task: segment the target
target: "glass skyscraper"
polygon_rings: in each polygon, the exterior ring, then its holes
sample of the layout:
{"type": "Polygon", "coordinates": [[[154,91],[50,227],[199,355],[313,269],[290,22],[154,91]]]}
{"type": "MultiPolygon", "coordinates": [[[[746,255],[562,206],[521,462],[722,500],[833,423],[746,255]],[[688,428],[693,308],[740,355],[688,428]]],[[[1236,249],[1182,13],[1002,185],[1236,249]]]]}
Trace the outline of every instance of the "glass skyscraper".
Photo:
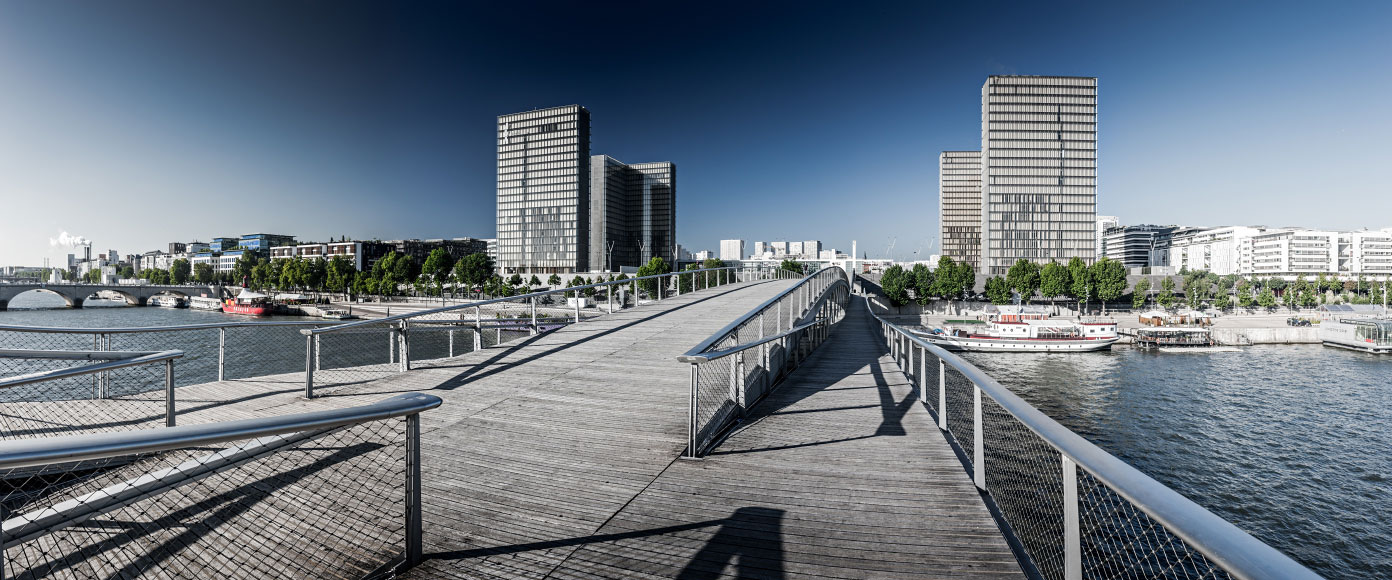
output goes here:
{"type": "Polygon", "coordinates": [[[675,262],[676,199],[675,186],[675,165],[670,162],[626,164],[606,155],[594,155],[590,161],[590,191],[589,264],[596,270],[616,271],[625,266],[638,267],[654,257],[660,257],[670,265],[675,262]]]}
{"type": "Polygon", "coordinates": [[[571,105],[500,116],[497,125],[497,236],[498,268],[505,275],[513,273],[568,273],[590,271],[590,179],[590,114],[583,106],[571,105]]]}
{"type": "Polygon", "coordinates": [[[1091,264],[1096,259],[1096,125],[1097,81],[1096,77],[1030,76],[990,76],[982,88],[981,227],[982,274],[1003,275],[1014,262],[1021,258],[1041,263],[1057,260],[1062,263],[1076,256],[1091,264]]]}
{"type": "Polygon", "coordinates": [[[980,256],[982,219],[981,178],[981,153],[977,151],[945,151],[940,154],[940,219],[942,255],[971,265],[975,271],[981,272],[980,256]]]}

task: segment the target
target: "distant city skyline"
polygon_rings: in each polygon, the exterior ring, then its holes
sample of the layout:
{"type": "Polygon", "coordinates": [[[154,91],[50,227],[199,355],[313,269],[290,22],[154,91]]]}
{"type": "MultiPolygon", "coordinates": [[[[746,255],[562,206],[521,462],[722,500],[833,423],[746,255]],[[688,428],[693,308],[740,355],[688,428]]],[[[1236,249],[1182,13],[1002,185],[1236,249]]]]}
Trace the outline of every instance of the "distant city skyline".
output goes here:
{"type": "Polygon", "coordinates": [[[1381,101],[1392,89],[1392,39],[1385,32],[1392,8],[1382,3],[1223,5],[1204,4],[1035,6],[906,5],[831,12],[774,4],[739,7],[739,19],[728,18],[735,5],[644,6],[641,10],[594,10],[571,4],[548,5],[525,44],[500,26],[517,9],[498,5],[433,7],[345,3],[328,13],[313,5],[128,3],[6,3],[0,6],[0,127],[0,265],[36,265],[81,251],[50,242],[64,232],[92,240],[95,252],[139,253],[183,241],[272,230],[310,240],[496,237],[494,127],[499,114],[578,102],[604,121],[590,148],[623,160],[668,159],[683,167],[677,243],[692,249],[717,249],[721,239],[797,240],[811,232],[831,247],[882,255],[893,238],[899,255],[938,253],[938,153],[980,146],[980,82],[992,74],[1095,76],[1101,80],[1096,213],[1119,216],[1121,223],[1296,226],[1334,230],[1389,227],[1392,195],[1383,176],[1392,111],[1381,101]]]}

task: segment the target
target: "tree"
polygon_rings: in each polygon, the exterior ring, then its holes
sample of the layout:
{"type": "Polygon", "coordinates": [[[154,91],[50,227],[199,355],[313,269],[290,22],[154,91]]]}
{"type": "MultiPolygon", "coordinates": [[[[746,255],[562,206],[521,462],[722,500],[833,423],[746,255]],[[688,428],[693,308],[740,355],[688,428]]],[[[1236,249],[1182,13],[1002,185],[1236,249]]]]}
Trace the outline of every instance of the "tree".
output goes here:
{"type": "Polygon", "coordinates": [[[780,263],[779,269],[795,273],[799,275],[804,275],[804,269],[802,265],[792,260],[786,259],[780,263]]]}
{"type": "Polygon", "coordinates": [[[397,280],[402,281],[410,281],[415,280],[421,275],[421,268],[410,255],[400,255],[396,260],[392,268],[393,277],[397,280]]]}
{"type": "Polygon", "coordinates": [[[957,281],[958,276],[957,265],[951,257],[941,256],[933,277],[930,294],[950,300],[961,297],[960,286],[957,281]]]}
{"type": "Polygon", "coordinates": [[[998,276],[994,276],[987,279],[985,285],[985,292],[988,299],[994,304],[1008,304],[1012,299],[1010,286],[1006,280],[998,276]]]}
{"type": "Polygon", "coordinates": [[[252,276],[252,272],[257,264],[257,259],[250,254],[245,252],[235,260],[232,270],[234,284],[246,284],[252,276]]]}
{"type": "Polygon", "coordinates": [[[455,260],[444,248],[435,248],[430,252],[421,268],[422,273],[435,283],[436,288],[442,290],[445,284],[449,282],[452,276],[455,260]]]}
{"type": "Polygon", "coordinates": [[[1022,299],[1028,302],[1038,290],[1041,284],[1039,266],[1033,262],[1024,259],[1020,259],[1009,268],[1006,277],[1006,282],[1011,289],[1019,293],[1022,299]]]}
{"type": "Polygon", "coordinates": [[[1054,302],[1057,297],[1067,295],[1069,288],[1068,268],[1053,261],[1051,261],[1040,270],[1040,292],[1043,297],[1047,298],[1056,306],[1054,302]]]}
{"type": "Polygon", "coordinates": [[[190,277],[191,269],[189,261],[184,258],[180,258],[173,261],[169,270],[171,283],[178,285],[187,283],[190,277]]]}
{"type": "Polygon", "coordinates": [[[1271,309],[1275,307],[1277,303],[1273,290],[1269,287],[1263,289],[1257,299],[1257,304],[1266,309],[1271,309]]]}
{"type": "Polygon", "coordinates": [[[314,259],[303,262],[301,267],[300,278],[301,285],[307,288],[317,290],[323,288],[328,276],[328,271],[327,262],[321,257],[315,257],[314,259]]]}
{"type": "Polygon", "coordinates": [[[344,255],[335,255],[329,260],[326,270],[326,285],[332,291],[346,293],[353,289],[354,267],[352,262],[344,255]]]}
{"type": "Polygon", "coordinates": [[[974,270],[970,263],[966,262],[959,262],[955,268],[956,272],[954,278],[956,285],[954,294],[959,297],[965,298],[973,292],[976,278],[974,270]]]}
{"type": "Polygon", "coordinates": [[[1073,257],[1067,264],[1070,286],[1067,294],[1069,298],[1081,303],[1089,299],[1096,292],[1092,288],[1091,272],[1086,264],[1081,258],[1073,257]]]}
{"type": "MultiPolygon", "coordinates": [[[[129,279],[135,277],[134,269],[133,266],[128,265],[120,267],[118,274],[119,278],[129,279]]],[[[42,279],[47,279],[47,271],[45,271],[42,279]]]]}
{"type": "Polygon", "coordinates": [[[529,286],[534,289],[538,288],[543,284],[537,275],[533,274],[529,281],[529,286]]]}
{"type": "MultiPolygon", "coordinates": [[[[721,270],[710,275],[711,285],[718,285],[725,284],[731,282],[727,278],[729,271],[725,270],[721,270]]],[[[701,263],[701,268],[708,269],[722,268],[726,265],[722,260],[715,258],[708,258],[701,263]]],[[[703,275],[702,281],[706,280],[703,275]]]]}
{"type": "Polygon", "coordinates": [[[911,272],[911,283],[917,302],[922,305],[926,305],[932,300],[935,279],[932,272],[925,264],[915,264],[911,272]]]}
{"type": "Polygon", "coordinates": [[[1139,309],[1144,306],[1151,284],[1148,278],[1143,278],[1135,284],[1133,291],[1132,305],[1133,309],[1139,309]]]}
{"type": "MultiPolygon", "coordinates": [[[[682,293],[691,292],[694,288],[698,288],[704,281],[697,278],[698,274],[689,274],[691,275],[679,276],[678,282],[680,290],[682,293]]],[[[683,271],[693,271],[698,270],[702,267],[697,264],[689,264],[683,271]]]]}
{"type": "Polygon", "coordinates": [[[1161,290],[1156,297],[1156,302],[1165,308],[1169,308],[1173,302],[1175,285],[1173,278],[1167,276],[1161,280],[1161,290]]]}
{"type": "Polygon", "coordinates": [[[193,265],[193,278],[198,282],[204,284],[211,283],[215,276],[215,272],[211,264],[207,263],[200,263],[193,265]]]}
{"type": "Polygon", "coordinates": [[[1219,309],[1224,310],[1230,307],[1231,303],[1231,297],[1227,294],[1220,294],[1214,301],[1214,306],[1219,309]]]}
{"type": "Polygon", "coordinates": [[[1121,297],[1125,292],[1127,284],[1127,269],[1122,262],[1103,258],[1092,265],[1089,272],[1093,280],[1093,286],[1096,295],[1102,303],[1102,308],[1104,315],[1106,311],[1106,302],[1115,300],[1121,297]]]}
{"type": "Polygon", "coordinates": [[[547,282],[549,286],[554,287],[560,285],[562,281],[558,274],[553,273],[548,279],[547,282]]]}
{"type": "Polygon", "coordinates": [[[1245,280],[1241,280],[1236,284],[1236,289],[1238,304],[1243,307],[1252,307],[1256,302],[1255,297],[1252,291],[1252,284],[1245,280]]]}
{"type": "MultiPolygon", "coordinates": [[[[489,280],[494,268],[492,259],[483,253],[474,253],[466,256],[454,265],[455,278],[458,282],[466,285],[470,290],[483,285],[489,280]]],[[[555,279],[559,282],[559,278],[553,275],[555,279]]]]}
{"type": "Polygon", "coordinates": [[[270,262],[260,261],[253,266],[251,275],[249,276],[252,289],[261,289],[265,288],[270,284],[272,267],[270,262]]]}
{"type": "Polygon", "coordinates": [[[909,302],[907,275],[901,266],[895,265],[887,269],[881,277],[880,284],[888,300],[895,306],[901,306],[909,302]]]}
{"type": "MultiPolygon", "coordinates": [[[[670,273],[671,270],[667,263],[660,257],[654,257],[645,264],[639,267],[637,273],[637,277],[654,276],[670,273]]],[[[656,296],[661,297],[658,294],[660,279],[655,278],[638,281],[639,287],[651,296],[656,296]]]]}

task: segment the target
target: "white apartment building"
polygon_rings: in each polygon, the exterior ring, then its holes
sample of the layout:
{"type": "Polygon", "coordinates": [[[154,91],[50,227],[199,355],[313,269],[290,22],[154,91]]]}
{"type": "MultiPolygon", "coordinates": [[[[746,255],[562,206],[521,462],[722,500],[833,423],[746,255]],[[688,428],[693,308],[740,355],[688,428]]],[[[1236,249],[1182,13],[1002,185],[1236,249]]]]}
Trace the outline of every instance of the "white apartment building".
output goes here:
{"type": "Polygon", "coordinates": [[[791,256],[797,257],[798,256],[802,256],[804,252],[803,247],[803,242],[799,241],[795,242],[787,242],[787,249],[786,253],[791,256]]]}
{"type": "Polygon", "coordinates": [[[1096,221],[1096,254],[1096,258],[1108,257],[1106,233],[1108,229],[1120,227],[1119,218],[1115,216],[1097,216],[1096,221]]]}
{"type": "Polygon", "coordinates": [[[802,251],[801,255],[810,259],[816,259],[819,255],[823,244],[817,240],[802,241],[802,251]]]}
{"type": "Polygon", "coordinates": [[[783,256],[789,254],[789,243],[785,241],[780,241],[776,242],[771,242],[770,247],[775,257],[783,256]]]}
{"type": "Polygon", "coordinates": [[[1392,276],[1392,228],[1368,231],[1344,232],[1298,228],[1276,228],[1231,226],[1216,228],[1199,228],[1175,231],[1171,241],[1169,265],[1176,269],[1207,270],[1219,275],[1235,274],[1245,276],[1293,278],[1302,275],[1310,279],[1322,274],[1348,279],[1362,275],[1377,278],[1392,276]]]}
{"type": "Polygon", "coordinates": [[[742,260],[745,256],[745,244],[744,240],[722,240],[720,247],[720,260],[742,260]]]}
{"type": "Polygon", "coordinates": [[[1170,242],[1169,265],[1177,269],[1206,270],[1218,275],[1241,274],[1250,271],[1250,265],[1242,257],[1247,256],[1249,261],[1252,254],[1244,249],[1254,236],[1270,231],[1263,227],[1230,226],[1214,228],[1197,228],[1175,231],[1170,242]]]}
{"type": "Polygon", "coordinates": [[[772,251],[765,242],[759,241],[753,242],[753,252],[752,257],[757,258],[764,258],[766,253],[770,253],[772,251]]]}
{"type": "Polygon", "coordinates": [[[702,250],[696,252],[692,254],[694,260],[698,261],[702,261],[713,258],[713,253],[709,250],[702,250]]]}

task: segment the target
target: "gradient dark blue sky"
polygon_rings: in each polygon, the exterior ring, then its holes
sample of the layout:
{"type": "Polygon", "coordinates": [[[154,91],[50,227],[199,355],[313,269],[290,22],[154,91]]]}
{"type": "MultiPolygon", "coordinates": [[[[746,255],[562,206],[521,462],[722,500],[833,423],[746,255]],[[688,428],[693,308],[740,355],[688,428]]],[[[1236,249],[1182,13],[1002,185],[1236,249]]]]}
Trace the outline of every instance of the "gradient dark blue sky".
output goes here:
{"type": "Polygon", "coordinates": [[[902,258],[936,237],[937,152],[980,147],[980,87],[989,73],[1100,76],[1099,213],[1121,216],[1123,223],[1258,224],[1345,228],[1392,226],[1392,198],[1384,168],[1390,163],[1392,12],[1389,3],[911,3],[899,6],[714,3],[623,5],[605,3],[371,4],[315,2],[121,2],[0,2],[0,264],[31,263],[62,253],[48,245],[62,229],[126,253],[155,249],[166,242],[266,230],[309,239],[492,236],[494,232],[494,121],[498,114],[578,102],[592,111],[592,150],[631,162],[671,160],[679,166],[679,241],[688,247],[716,249],[719,238],[823,240],[826,246],[881,254],[892,236],[902,258]]]}

